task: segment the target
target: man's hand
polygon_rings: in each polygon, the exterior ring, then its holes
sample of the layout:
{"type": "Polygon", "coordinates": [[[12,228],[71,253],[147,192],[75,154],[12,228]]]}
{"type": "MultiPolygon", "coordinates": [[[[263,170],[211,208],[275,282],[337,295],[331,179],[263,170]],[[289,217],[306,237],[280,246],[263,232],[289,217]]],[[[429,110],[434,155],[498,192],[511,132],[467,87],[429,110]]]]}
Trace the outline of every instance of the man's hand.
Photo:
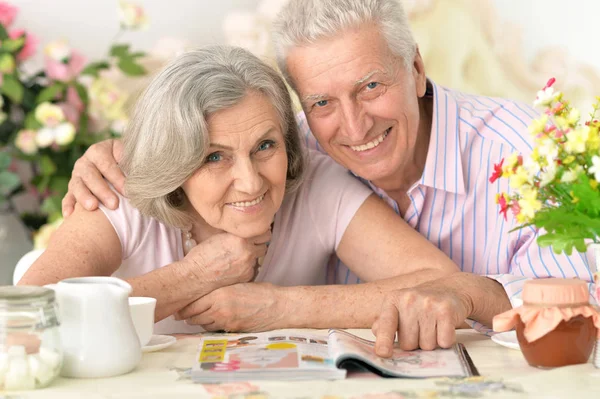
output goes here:
{"type": "Polygon", "coordinates": [[[220,288],[193,302],[175,314],[176,320],[185,320],[189,324],[200,325],[207,331],[223,330],[228,331],[263,331],[281,328],[283,318],[286,314],[284,293],[281,288],[269,283],[242,283],[220,288]]]}
{"type": "Polygon", "coordinates": [[[111,209],[116,209],[118,205],[118,199],[104,179],[108,180],[120,193],[124,195],[124,188],[125,178],[117,163],[121,160],[122,146],[121,141],[109,139],[92,145],[81,158],[76,161],[68,187],[68,191],[62,202],[62,209],[63,217],[67,217],[74,211],[75,203],[79,202],[86,210],[95,210],[98,206],[98,200],[111,209]]]}
{"type": "Polygon", "coordinates": [[[425,283],[416,287],[399,290],[390,293],[385,297],[380,315],[374,324],[372,329],[376,337],[375,351],[377,355],[384,357],[391,357],[396,331],[398,335],[398,340],[402,350],[413,350],[419,348],[426,350],[432,350],[439,346],[443,348],[449,348],[455,341],[455,328],[461,325],[472,312],[473,306],[468,295],[461,291],[461,287],[452,287],[445,283],[444,278],[425,283]]]}

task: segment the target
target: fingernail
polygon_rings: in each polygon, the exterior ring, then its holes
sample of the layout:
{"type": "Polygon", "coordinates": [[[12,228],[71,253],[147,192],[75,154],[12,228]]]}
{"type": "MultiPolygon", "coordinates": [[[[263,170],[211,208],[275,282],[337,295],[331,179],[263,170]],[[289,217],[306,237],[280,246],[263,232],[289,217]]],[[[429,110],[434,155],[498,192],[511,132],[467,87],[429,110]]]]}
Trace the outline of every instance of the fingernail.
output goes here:
{"type": "Polygon", "coordinates": [[[85,205],[86,209],[91,210],[94,204],[94,201],[92,200],[87,200],[85,203],[85,205]]]}
{"type": "Polygon", "coordinates": [[[388,355],[390,351],[390,347],[386,345],[381,345],[377,347],[376,353],[380,356],[384,356],[388,355]]]}
{"type": "Polygon", "coordinates": [[[111,209],[115,209],[117,206],[117,200],[113,198],[108,200],[108,204],[111,209]]]}

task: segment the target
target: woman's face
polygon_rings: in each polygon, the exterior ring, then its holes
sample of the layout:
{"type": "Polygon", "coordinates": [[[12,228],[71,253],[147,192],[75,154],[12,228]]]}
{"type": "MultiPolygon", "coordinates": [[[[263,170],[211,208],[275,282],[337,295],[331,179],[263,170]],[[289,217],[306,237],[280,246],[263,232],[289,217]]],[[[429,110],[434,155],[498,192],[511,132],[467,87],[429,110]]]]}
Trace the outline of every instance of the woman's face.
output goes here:
{"type": "Polygon", "coordinates": [[[285,191],[287,171],[287,157],[284,139],[279,116],[269,100],[264,95],[251,92],[242,101],[233,107],[216,112],[208,117],[210,145],[203,165],[181,186],[189,201],[201,218],[212,227],[241,237],[248,238],[262,234],[268,230],[283,200],[285,191]]]}

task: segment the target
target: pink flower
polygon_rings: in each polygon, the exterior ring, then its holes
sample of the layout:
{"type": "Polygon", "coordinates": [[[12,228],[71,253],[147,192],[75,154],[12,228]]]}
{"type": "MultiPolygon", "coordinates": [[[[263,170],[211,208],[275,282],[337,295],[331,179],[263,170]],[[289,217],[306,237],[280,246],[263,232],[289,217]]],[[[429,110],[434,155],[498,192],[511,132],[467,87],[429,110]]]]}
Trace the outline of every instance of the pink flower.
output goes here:
{"type": "Polygon", "coordinates": [[[62,110],[64,114],[66,119],[77,127],[81,113],[84,109],[84,105],[77,92],[73,87],[69,87],[67,90],[66,102],[64,102],[57,104],[62,110]]]}
{"type": "Polygon", "coordinates": [[[29,33],[27,33],[22,29],[14,29],[9,32],[9,36],[12,40],[20,37],[24,35],[25,37],[25,42],[23,47],[20,51],[16,56],[17,60],[21,62],[24,61],[30,57],[35,54],[39,41],[37,37],[29,33]]]}
{"type": "Polygon", "coordinates": [[[5,28],[10,26],[13,22],[18,12],[18,8],[6,2],[0,2],[0,22],[5,28]]]}
{"type": "Polygon", "coordinates": [[[82,54],[74,50],[73,50],[69,59],[66,64],[50,57],[46,55],[45,58],[45,67],[48,78],[60,81],[70,81],[79,75],[84,68],[87,60],[82,54]]]}

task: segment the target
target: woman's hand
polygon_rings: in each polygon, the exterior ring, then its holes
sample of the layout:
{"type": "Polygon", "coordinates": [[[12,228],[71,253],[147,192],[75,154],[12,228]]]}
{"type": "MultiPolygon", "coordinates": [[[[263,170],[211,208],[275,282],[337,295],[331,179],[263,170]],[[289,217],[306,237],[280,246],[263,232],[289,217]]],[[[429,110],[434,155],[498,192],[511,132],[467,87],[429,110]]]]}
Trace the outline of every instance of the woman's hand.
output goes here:
{"type": "Polygon", "coordinates": [[[258,259],[265,256],[267,249],[266,243],[271,240],[271,231],[269,230],[261,235],[246,239],[227,233],[217,234],[202,242],[191,250],[181,262],[187,265],[186,269],[191,271],[193,277],[198,279],[200,283],[208,288],[208,292],[230,285],[252,281],[257,273],[258,259]]]}

